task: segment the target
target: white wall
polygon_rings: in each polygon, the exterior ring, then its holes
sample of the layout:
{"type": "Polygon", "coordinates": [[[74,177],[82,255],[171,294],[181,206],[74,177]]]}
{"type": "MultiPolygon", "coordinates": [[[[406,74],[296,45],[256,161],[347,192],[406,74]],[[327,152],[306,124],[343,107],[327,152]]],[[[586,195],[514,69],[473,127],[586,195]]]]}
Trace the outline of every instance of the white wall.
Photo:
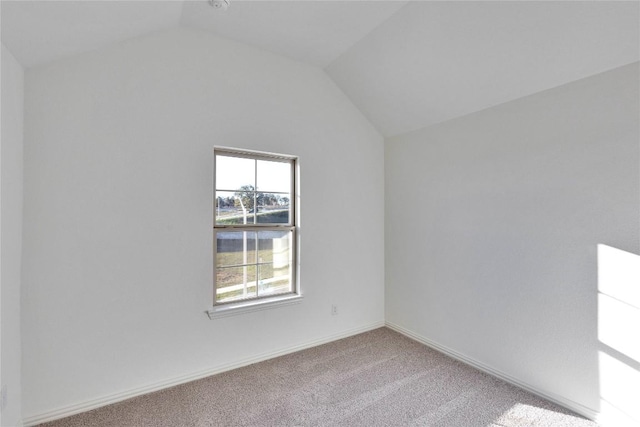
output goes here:
{"type": "Polygon", "coordinates": [[[5,426],[16,426],[21,420],[21,363],[20,300],[22,234],[23,174],[23,85],[24,71],[8,49],[2,44],[0,61],[2,65],[1,76],[1,108],[0,187],[0,223],[1,245],[0,251],[1,349],[0,383],[5,388],[7,395],[6,407],[2,412],[0,425],[5,426]]]}
{"type": "Polygon", "coordinates": [[[382,138],[322,71],[260,50],[203,33],[177,28],[27,71],[25,91],[25,163],[23,367],[24,419],[159,381],[230,364],[251,357],[372,326],[384,319],[383,169],[384,151],[382,138]],[[299,155],[301,172],[301,284],[305,298],[300,304],[212,320],[204,314],[212,299],[212,148],[217,145],[299,155]],[[330,316],[332,302],[339,306],[340,315],[330,316]]]}
{"type": "Polygon", "coordinates": [[[640,195],[638,62],[636,63],[386,141],[385,154],[386,318],[389,322],[509,376],[545,394],[594,411],[599,410],[596,244],[605,244],[638,254],[639,246],[640,195]]]}

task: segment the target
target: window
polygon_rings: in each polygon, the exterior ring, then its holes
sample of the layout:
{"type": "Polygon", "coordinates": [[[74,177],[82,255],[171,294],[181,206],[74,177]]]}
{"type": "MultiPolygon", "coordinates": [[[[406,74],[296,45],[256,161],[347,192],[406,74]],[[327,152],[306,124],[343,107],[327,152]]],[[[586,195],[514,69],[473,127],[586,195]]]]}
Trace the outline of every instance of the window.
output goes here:
{"type": "Polygon", "coordinates": [[[295,271],[296,261],[295,186],[296,162],[295,157],[217,148],[214,151],[214,177],[215,205],[213,234],[214,238],[214,307],[253,300],[271,300],[298,294],[295,271]]]}

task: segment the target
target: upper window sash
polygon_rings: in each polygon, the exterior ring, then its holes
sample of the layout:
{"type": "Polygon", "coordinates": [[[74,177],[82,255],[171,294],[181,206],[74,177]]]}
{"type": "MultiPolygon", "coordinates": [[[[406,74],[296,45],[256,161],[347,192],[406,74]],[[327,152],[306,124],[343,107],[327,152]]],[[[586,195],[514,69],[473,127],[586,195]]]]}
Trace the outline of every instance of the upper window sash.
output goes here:
{"type": "Polygon", "coordinates": [[[296,208],[295,197],[296,158],[285,155],[257,153],[246,151],[237,151],[221,148],[215,148],[214,155],[214,228],[277,227],[295,227],[296,208]],[[219,165],[225,177],[218,182],[219,165]],[[284,168],[273,165],[278,163],[289,166],[284,168]],[[236,161],[230,159],[246,159],[248,162],[236,161]],[[240,179],[239,176],[248,176],[248,179],[240,179]],[[238,169],[238,173],[234,172],[234,166],[238,169]]]}

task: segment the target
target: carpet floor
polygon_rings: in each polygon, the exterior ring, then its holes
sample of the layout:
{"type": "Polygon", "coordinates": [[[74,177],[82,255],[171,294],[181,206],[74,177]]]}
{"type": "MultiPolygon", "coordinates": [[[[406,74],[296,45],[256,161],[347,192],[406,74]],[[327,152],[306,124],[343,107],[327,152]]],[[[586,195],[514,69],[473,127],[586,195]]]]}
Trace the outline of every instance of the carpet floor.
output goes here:
{"type": "Polygon", "coordinates": [[[146,395],[41,425],[49,427],[203,426],[356,426],[511,427],[592,427],[597,425],[565,409],[450,358],[387,328],[381,328],[372,331],[146,395]]]}

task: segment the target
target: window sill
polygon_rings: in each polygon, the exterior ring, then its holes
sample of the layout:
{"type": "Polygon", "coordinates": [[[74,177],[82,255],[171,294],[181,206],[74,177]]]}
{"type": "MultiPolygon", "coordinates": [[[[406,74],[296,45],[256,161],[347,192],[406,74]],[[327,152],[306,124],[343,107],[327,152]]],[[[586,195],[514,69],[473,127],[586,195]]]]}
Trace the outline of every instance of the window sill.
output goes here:
{"type": "Polygon", "coordinates": [[[256,311],[273,308],[286,305],[296,304],[302,301],[302,295],[297,294],[295,295],[288,295],[260,300],[247,301],[216,306],[206,311],[211,320],[219,318],[241,314],[256,311]]]}

